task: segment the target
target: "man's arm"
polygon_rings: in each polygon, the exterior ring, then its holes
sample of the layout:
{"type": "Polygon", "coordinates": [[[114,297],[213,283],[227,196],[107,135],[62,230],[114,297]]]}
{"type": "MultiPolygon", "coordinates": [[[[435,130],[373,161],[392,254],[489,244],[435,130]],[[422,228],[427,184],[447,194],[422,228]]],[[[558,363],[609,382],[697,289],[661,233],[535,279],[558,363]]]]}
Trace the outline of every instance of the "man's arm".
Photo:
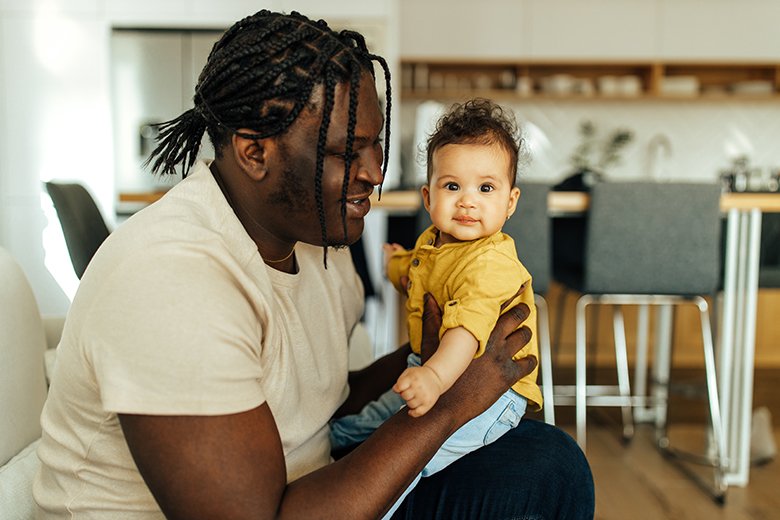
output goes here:
{"type": "Polygon", "coordinates": [[[396,350],[377,360],[370,365],[358,371],[350,372],[348,376],[348,382],[350,390],[348,398],[334,414],[334,418],[357,413],[369,402],[376,399],[393,385],[398,377],[407,367],[407,358],[411,351],[410,345],[407,343],[396,350]]]}
{"type": "MultiPolygon", "coordinates": [[[[484,355],[473,361],[451,389],[443,394],[436,406],[420,419],[398,413],[380,427],[367,441],[340,460],[287,484],[283,451],[276,424],[267,403],[243,413],[222,416],[164,417],[121,414],[120,420],[128,445],[141,474],[167,517],[172,519],[225,518],[368,518],[381,516],[410,483],[451,433],[484,410],[515,381],[532,370],[537,362],[533,357],[514,362],[511,356],[529,341],[530,331],[525,327],[515,330],[530,312],[526,305],[521,305],[504,315],[497,324],[484,355]]],[[[437,337],[438,324],[428,319],[423,327],[426,346],[437,337]]],[[[431,298],[426,307],[426,315],[440,312],[431,298]]]]}

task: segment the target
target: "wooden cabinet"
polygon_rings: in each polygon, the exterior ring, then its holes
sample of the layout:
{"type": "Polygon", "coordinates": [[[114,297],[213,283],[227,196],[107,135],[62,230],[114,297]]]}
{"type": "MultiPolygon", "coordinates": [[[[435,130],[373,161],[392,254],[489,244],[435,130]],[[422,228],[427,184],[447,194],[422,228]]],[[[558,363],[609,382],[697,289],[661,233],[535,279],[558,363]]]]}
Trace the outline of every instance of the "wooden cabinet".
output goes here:
{"type": "Polygon", "coordinates": [[[479,96],[502,100],[543,99],[583,99],[614,100],[680,99],[684,100],[713,99],[780,100],[780,62],[756,62],[656,61],[628,60],[622,61],[492,60],[402,59],[402,98],[406,100],[423,99],[461,99],[479,96]]]}

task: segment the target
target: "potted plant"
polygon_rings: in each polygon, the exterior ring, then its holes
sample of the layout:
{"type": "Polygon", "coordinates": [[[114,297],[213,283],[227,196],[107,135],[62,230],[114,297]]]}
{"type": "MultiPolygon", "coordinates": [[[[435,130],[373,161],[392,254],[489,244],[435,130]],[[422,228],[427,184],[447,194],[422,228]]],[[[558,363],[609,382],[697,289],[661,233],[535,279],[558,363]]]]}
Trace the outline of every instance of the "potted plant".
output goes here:
{"type": "Polygon", "coordinates": [[[570,157],[573,173],[553,188],[559,191],[589,191],[590,187],[603,179],[605,171],[611,166],[619,162],[621,150],[633,140],[633,133],[630,129],[620,128],[615,129],[604,139],[600,139],[595,126],[592,121],[585,120],[580,125],[580,131],[581,141],[570,157]]]}

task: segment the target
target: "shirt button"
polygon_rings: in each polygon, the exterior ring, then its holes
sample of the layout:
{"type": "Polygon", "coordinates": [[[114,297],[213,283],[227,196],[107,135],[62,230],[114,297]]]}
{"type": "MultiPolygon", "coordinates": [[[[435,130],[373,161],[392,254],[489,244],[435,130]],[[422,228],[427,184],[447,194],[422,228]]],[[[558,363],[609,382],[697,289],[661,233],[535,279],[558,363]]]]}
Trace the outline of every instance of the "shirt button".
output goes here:
{"type": "Polygon", "coordinates": [[[414,258],[411,263],[413,267],[415,267],[419,266],[420,262],[418,258],[414,258]]]}

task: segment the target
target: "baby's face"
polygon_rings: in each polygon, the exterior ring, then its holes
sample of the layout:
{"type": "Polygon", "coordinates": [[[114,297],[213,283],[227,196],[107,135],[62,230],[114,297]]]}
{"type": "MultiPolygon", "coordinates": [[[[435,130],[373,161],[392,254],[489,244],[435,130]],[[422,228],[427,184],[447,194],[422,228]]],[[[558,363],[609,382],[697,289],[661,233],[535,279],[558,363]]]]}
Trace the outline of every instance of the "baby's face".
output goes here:
{"type": "Polygon", "coordinates": [[[422,188],[423,201],[433,223],[440,232],[440,241],[444,243],[473,240],[489,236],[501,229],[504,223],[515,210],[520,191],[510,183],[510,156],[497,144],[448,144],[433,152],[430,183],[422,188]]]}

